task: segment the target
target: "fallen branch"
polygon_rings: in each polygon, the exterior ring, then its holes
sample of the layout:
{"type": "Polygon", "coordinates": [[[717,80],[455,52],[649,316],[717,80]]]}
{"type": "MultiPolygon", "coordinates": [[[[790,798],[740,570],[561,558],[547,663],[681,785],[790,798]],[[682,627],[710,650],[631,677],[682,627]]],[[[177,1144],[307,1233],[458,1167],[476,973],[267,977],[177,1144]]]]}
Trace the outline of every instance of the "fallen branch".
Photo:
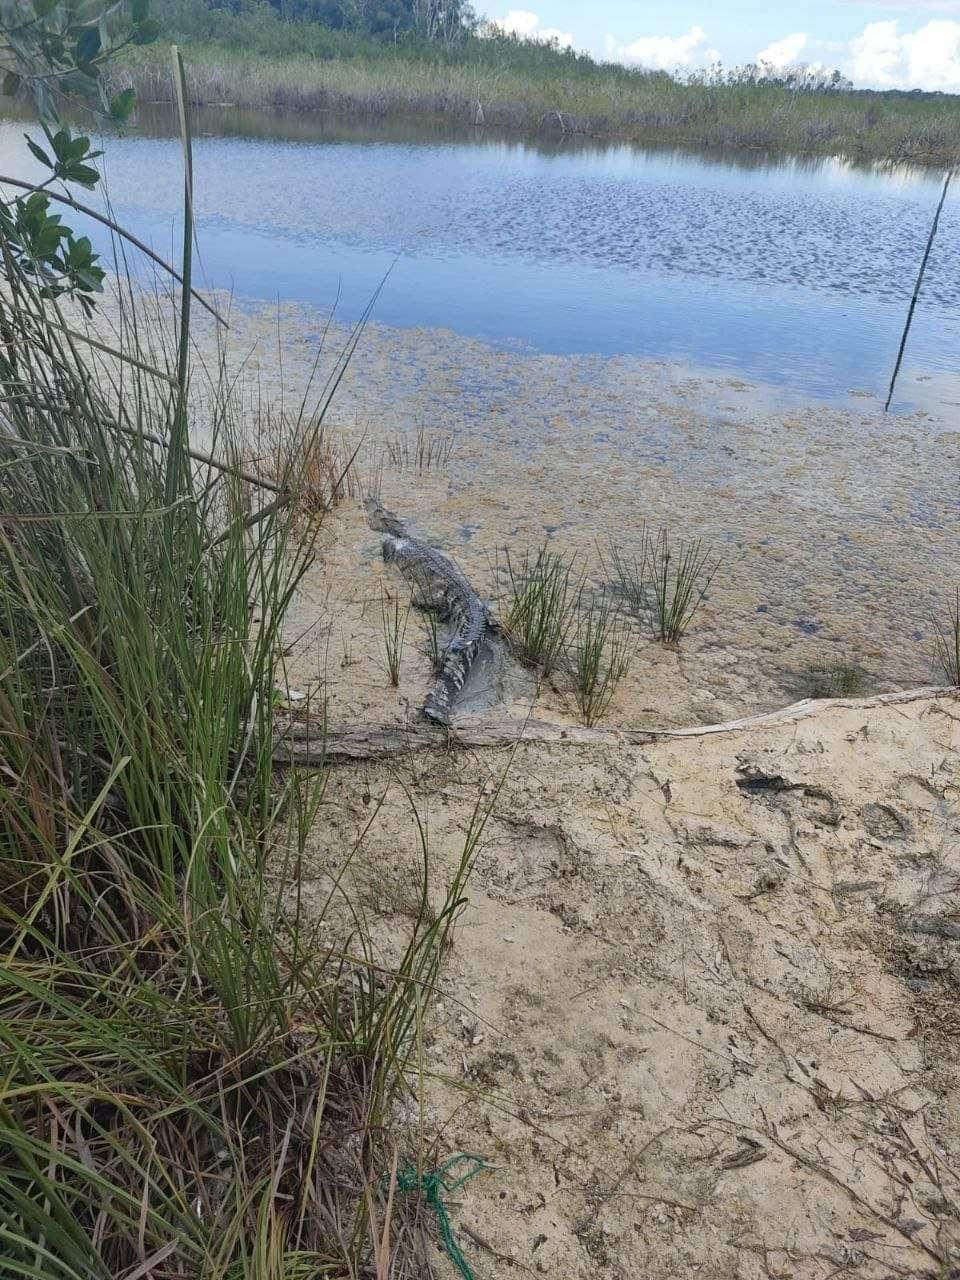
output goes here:
{"type": "Polygon", "coordinates": [[[519,741],[564,746],[645,745],[659,741],[776,727],[837,709],[854,710],[906,704],[915,701],[957,696],[955,688],[929,687],[859,699],[803,700],[784,709],[714,725],[675,729],[592,729],[537,719],[522,719],[507,716],[490,719],[464,719],[445,727],[423,721],[391,724],[357,724],[325,729],[320,725],[296,724],[278,736],[273,754],[277,763],[313,766],[339,759],[371,759],[427,748],[500,747],[511,746],[519,741]]]}

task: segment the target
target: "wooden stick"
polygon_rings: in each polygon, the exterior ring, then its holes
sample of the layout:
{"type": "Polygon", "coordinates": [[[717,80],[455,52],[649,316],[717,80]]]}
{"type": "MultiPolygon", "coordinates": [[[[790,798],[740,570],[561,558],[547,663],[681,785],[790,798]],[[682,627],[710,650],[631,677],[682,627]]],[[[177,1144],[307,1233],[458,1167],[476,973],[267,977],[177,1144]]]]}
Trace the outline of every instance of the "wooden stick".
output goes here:
{"type": "MultiPolygon", "coordinates": [[[[224,473],[233,475],[254,486],[269,490],[280,495],[286,495],[288,491],[282,486],[244,469],[234,467],[206,453],[188,448],[185,451],[189,457],[212,467],[224,473]]],[[[138,438],[163,448],[168,447],[168,442],[157,435],[118,423],[113,423],[117,430],[131,437],[138,438]]]]}
{"type": "Polygon", "coordinates": [[[905,351],[908,338],[926,270],[953,173],[948,171],[925,249],[902,335],[897,358],[884,408],[885,413],[889,411],[905,351]]]}
{"type": "Polygon", "coordinates": [[[701,737],[775,727],[836,709],[868,709],[957,695],[955,688],[926,687],[860,699],[807,699],[783,709],[710,726],[696,726],[680,729],[592,729],[534,719],[523,720],[508,716],[486,719],[464,719],[445,728],[422,721],[392,724],[358,724],[329,728],[299,724],[277,737],[273,756],[277,763],[313,766],[336,760],[378,758],[426,748],[501,747],[521,742],[569,746],[648,745],[659,741],[701,737]]]}

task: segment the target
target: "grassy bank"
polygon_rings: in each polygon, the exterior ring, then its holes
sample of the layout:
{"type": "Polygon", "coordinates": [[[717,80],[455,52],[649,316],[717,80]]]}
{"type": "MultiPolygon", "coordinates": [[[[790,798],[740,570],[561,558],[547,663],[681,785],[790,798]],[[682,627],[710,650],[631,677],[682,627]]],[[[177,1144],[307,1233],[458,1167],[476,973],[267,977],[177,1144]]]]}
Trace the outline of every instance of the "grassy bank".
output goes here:
{"type": "MultiPolygon", "coordinates": [[[[302,112],[337,111],[379,116],[428,116],[456,123],[534,132],[544,130],[708,146],[777,148],[882,159],[945,162],[960,158],[960,113],[953,98],[935,95],[799,89],[754,77],[713,77],[683,83],[665,74],[597,63],[585,56],[517,40],[467,38],[453,45],[385,44],[306,23],[283,22],[271,10],[232,14],[180,5],[170,7],[164,18],[164,33],[188,47],[190,94],[198,105],[229,103],[242,107],[302,112]]],[[[150,49],[132,57],[116,75],[118,83],[132,84],[144,101],[167,101],[170,94],[164,50],[150,49]]]]}

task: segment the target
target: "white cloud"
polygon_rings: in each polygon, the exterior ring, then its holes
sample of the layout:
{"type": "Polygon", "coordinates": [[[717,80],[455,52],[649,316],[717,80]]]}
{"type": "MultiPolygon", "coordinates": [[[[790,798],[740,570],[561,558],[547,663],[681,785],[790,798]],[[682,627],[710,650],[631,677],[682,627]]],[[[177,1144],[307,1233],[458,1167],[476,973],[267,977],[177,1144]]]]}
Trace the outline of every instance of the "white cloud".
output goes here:
{"type": "Polygon", "coordinates": [[[808,37],[806,33],[797,32],[771,44],[757,54],[756,60],[758,64],[778,69],[785,68],[796,63],[801,53],[808,44],[808,37]]]}
{"type": "Polygon", "coordinates": [[[573,36],[556,28],[542,27],[540,16],[534,12],[522,9],[516,9],[508,12],[504,18],[493,20],[493,25],[510,34],[521,38],[549,42],[555,41],[563,48],[571,47],[573,43],[573,36]]]}
{"type": "Polygon", "coordinates": [[[846,71],[857,85],[882,88],[916,88],[929,90],[960,91],[960,22],[942,19],[931,21],[915,31],[901,33],[899,20],[875,22],[867,25],[861,35],[852,42],[852,55],[846,71]]]}
{"type": "Polygon", "coordinates": [[[496,25],[500,27],[509,34],[524,37],[531,37],[539,24],[540,20],[538,14],[525,10],[510,10],[502,20],[497,21],[496,25]]]}
{"type": "Polygon", "coordinates": [[[678,37],[662,36],[651,36],[641,37],[624,46],[618,45],[613,37],[608,36],[606,42],[607,57],[652,69],[665,70],[687,67],[694,61],[710,61],[716,56],[715,51],[703,49],[707,36],[703,28],[695,24],[688,32],[678,37]]]}

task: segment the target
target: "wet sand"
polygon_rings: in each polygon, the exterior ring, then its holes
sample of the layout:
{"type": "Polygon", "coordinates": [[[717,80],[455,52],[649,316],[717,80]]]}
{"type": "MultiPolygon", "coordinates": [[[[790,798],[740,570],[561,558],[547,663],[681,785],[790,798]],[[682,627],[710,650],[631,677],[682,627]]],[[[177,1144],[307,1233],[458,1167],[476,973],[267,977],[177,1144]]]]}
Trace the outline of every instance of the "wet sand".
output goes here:
{"type": "MultiPolygon", "coordinates": [[[[638,633],[638,655],[607,716],[609,722],[633,725],[707,723],[783,706],[812,692],[836,666],[860,668],[862,692],[884,692],[938,682],[932,619],[943,616],[955,581],[960,512],[960,431],[924,413],[884,417],[876,400],[862,395],[855,408],[783,406],[775,389],[633,358],[557,357],[522,350],[503,351],[446,331],[395,330],[372,324],[367,327],[335,398],[328,422],[352,444],[360,443],[358,476],[368,479],[382,462],[382,498],[422,536],[455,558],[481,594],[497,605],[497,554],[548,544],[576,555],[595,584],[603,578],[598,550],[613,540],[629,554],[639,550],[641,523],[711,543],[724,562],[680,651],[671,652],[638,633]],[[406,435],[411,446],[420,424],[430,436],[453,438],[448,461],[426,472],[396,468],[385,454],[387,443],[406,435]]],[[[419,619],[412,617],[401,690],[386,689],[380,638],[380,590],[397,591],[399,583],[379,562],[379,538],[368,529],[358,502],[349,499],[326,518],[321,542],[325,550],[294,608],[290,683],[323,687],[333,714],[403,714],[421,698],[429,671],[419,619]]],[[[301,307],[232,314],[231,348],[246,357],[245,376],[272,402],[296,406],[316,356],[325,318],[301,307]]],[[[347,338],[335,325],[326,335],[324,371],[347,338]]],[[[542,688],[540,706],[570,710],[562,691],[542,688]]]]}

